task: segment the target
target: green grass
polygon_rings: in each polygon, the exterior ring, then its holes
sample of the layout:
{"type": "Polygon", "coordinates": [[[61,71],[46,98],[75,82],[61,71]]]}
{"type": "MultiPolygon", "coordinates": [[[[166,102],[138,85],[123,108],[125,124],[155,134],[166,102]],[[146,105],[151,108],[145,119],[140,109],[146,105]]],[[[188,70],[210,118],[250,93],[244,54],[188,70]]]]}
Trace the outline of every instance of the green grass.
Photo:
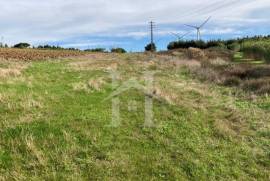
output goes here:
{"type": "Polygon", "coordinates": [[[143,59],[150,58],[143,55],[128,54],[119,56],[114,60],[109,61],[81,60],[34,62],[24,71],[20,77],[9,77],[1,78],[0,91],[1,98],[0,105],[1,130],[0,137],[0,178],[7,180],[13,179],[28,180],[128,180],[228,180],[236,179],[243,180],[251,180],[255,179],[266,180],[270,177],[269,143],[268,111],[256,104],[231,95],[232,89],[203,84],[190,78],[185,69],[157,61],[155,64],[159,72],[155,75],[156,86],[164,91],[154,100],[155,128],[149,128],[143,127],[144,119],[144,94],[136,90],[129,90],[120,96],[121,104],[121,126],[117,128],[108,127],[111,121],[111,101],[103,101],[112,91],[109,71],[99,64],[106,61],[106,64],[117,63],[123,81],[133,77],[140,78],[146,69],[153,70],[153,65],[149,65],[143,59]],[[90,79],[104,78],[104,83],[98,91],[88,86],[79,89],[74,89],[73,85],[77,83],[86,84],[90,79]],[[80,70],[74,69],[69,62],[93,61],[89,68],[80,70]],[[130,112],[127,106],[134,99],[137,103],[137,112],[130,112]]]}
{"type": "Polygon", "coordinates": [[[234,55],[233,60],[235,63],[240,64],[245,64],[258,65],[262,65],[266,63],[264,60],[256,60],[252,59],[244,58],[243,52],[236,52],[234,55]]]}

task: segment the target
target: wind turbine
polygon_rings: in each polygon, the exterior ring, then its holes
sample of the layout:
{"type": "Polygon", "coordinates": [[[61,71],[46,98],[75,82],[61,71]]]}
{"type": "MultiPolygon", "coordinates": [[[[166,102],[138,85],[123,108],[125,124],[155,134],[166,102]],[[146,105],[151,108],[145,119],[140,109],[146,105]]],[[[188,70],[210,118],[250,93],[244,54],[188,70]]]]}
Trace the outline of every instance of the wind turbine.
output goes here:
{"type": "Polygon", "coordinates": [[[178,42],[179,41],[184,38],[184,37],[190,33],[191,32],[188,32],[181,36],[179,34],[171,32],[172,35],[178,38],[178,42]]]}
{"type": "Polygon", "coordinates": [[[194,28],[197,30],[197,41],[201,40],[201,31],[200,31],[204,26],[210,19],[211,17],[208,18],[208,19],[199,26],[190,25],[186,24],[185,25],[189,27],[194,28]]]}

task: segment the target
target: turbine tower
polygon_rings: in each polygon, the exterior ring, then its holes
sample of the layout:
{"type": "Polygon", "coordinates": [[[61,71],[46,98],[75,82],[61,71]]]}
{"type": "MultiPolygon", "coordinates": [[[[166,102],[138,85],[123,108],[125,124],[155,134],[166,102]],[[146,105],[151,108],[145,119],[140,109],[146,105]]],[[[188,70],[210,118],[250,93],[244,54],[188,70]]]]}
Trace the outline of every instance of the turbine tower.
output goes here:
{"type": "Polygon", "coordinates": [[[182,40],[182,39],[186,36],[191,32],[188,32],[185,34],[181,36],[179,34],[171,32],[172,35],[178,38],[178,41],[182,40]]]}
{"type": "Polygon", "coordinates": [[[201,30],[204,26],[210,19],[212,17],[210,17],[199,26],[190,25],[186,24],[185,25],[189,27],[194,28],[197,30],[197,41],[201,40],[201,30]]]}

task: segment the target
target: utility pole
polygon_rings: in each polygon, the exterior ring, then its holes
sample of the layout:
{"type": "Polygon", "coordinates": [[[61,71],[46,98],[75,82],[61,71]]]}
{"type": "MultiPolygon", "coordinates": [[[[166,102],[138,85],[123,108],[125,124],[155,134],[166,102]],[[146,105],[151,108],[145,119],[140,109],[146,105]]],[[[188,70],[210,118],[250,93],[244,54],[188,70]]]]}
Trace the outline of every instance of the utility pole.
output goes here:
{"type": "Polygon", "coordinates": [[[154,49],[154,32],[153,34],[154,27],[154,23],[152,20],[150,23],[151,39],[151,50],[153,53],[154,49]]]}

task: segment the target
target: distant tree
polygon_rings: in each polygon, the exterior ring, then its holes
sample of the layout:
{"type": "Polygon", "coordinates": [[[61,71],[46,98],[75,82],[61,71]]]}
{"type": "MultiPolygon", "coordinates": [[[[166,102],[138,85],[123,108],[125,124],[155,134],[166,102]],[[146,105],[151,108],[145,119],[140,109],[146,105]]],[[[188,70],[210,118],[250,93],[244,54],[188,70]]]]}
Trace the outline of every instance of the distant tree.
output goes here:
{"type": "Polygon", "coordinates": [[[52,45],[54,46],[48,45],[42,45],[44,46],[40,45],[36,48],[40,49],[44,49],[57,50],[61,50],[65,49],[59,46],[56,46],[52,45]]]}
{"type": "Polygon", "coordinates": [[[40,49],[53,50],[66,50],[77,51],[81,51],[79,49],[70,47],[71,48],[64,48],[60,46],[51,45],[53,46],[49,45],[40,45],[36,48],[40,49]]]}
{"type": "Polygon", "coordinates": [[[122,48],[112,48],[111,51],[113,53],[126,53],[126,50],[122,48]]]}
{"type": "Polygon", "coordinates": [[[106,49],[104,48],[96,48],[92,49],[87,49],[83,51],[90,52],[106,52],[106,49]]]}
{"type": "Polygon", "coordinates": [[[15,45],[14,44],[14,48],[26,48],[30,47],[30,44],[26,43],[19,43],[15,45]]]}
{"type": "Polygon", "coordinates": [[[151,43],[149,44],[145,47],[145,51],[156,51],[156,46],[154,42],[153,44],[151,43]]]}
{"type": "Polygon", "coordinates": [[[10,47],[6,44],[3,46],[6,48],[10,47]]]}

